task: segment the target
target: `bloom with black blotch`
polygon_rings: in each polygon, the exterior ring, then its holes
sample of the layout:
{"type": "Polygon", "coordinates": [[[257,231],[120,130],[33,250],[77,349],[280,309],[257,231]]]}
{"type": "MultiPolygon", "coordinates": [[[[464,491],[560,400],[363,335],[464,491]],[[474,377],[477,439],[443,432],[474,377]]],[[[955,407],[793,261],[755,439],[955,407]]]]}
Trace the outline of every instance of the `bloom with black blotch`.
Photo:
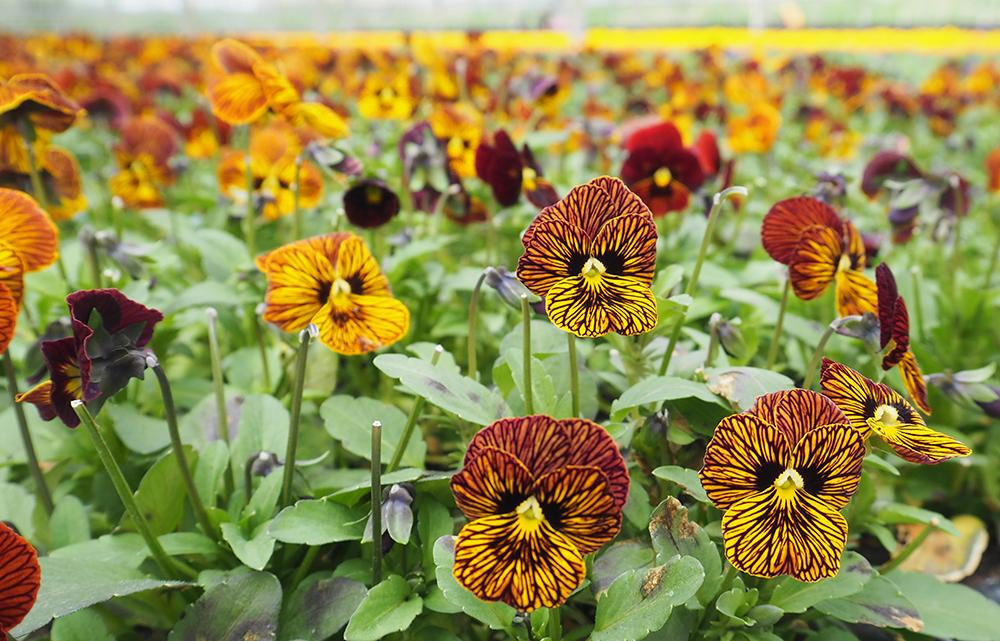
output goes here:
{"type": "Polygon", "coordinates": [[[719,423],[707,447],[699,476],[707,495],[715,506],[724,512],[722,527],[726,556],[735,568],[748,574],[768,578],[786,574],[801,581],[812,582],[838,574],[848,532],[847,520],[840,513],[859,486],[865,450],[862,438],[837,406],[819,393],[796,389],[761,395],[749,411],[727,417],[719,423]]]}
{"type": "Polygon", "coordinates": [[[385,224],[399,213],[400,203],[398,196],[383,181],[376,179],[363,179],[352,186],[343,194],[343,203],[345,214],[349,221],[356,226],[363,228],[376,228],[385,224]]]}
{"type": "Polygon", "coordinates": [[[902,396],[884,384],[873,382],[851,368],[824,358],[821,371],[822,392],[842,410],[856,430],[866,439],[876,433],[902,458],[912,463],[934,464],[956,457],[970,456],[971,451],[968,447],[950,436],[933,430],[926,426],[922,417],[902,396]]]}
{"type": "Polygon", "coordinates": [[[545,299],[546,312],[553,324],[580,337],[598,337],[613,331],[625,335],[636,335],[653,329],[657,322],[657,304],[650,288],[654,275],[657,232],[652,215],[642,200],[617,178],[602,177],[576,187],[562,200],[542,210],[523,235],[524,252],[518,261],[517,276],[528,289],[545,299]]]}
{"type": "Polygon", "coordinates": [[[558,607],[577,589],[587,573],[584,558],[615,538],[621,526],[622,510],[628,495],[629,477],[622,455],[608,433],[602,427],[586,419],[558,419],[539,415],[502,419],[481,430],[470,442],[462,469],[452,478],[451,486],[457,505],[469,520],[456,538],[454,572],[456,580],[483,601],[502,601],[524,613],[543,607],[558,607]]]}
{"type": "Polygon", "coordinates": [[[672,122],[660,122],[632,132],[625,141],[624,146],[627,154],[621,170],[622,179],[630,189],[640,196],[654,216],[660,216],[672,211],[681,211],[687,207],[691,193],[697,190],[705,181],[705,172],[702,164],[711,165],[712,160],[704,155],[704,149],[701,156],[684,147],[680,132],[672,122]]]}

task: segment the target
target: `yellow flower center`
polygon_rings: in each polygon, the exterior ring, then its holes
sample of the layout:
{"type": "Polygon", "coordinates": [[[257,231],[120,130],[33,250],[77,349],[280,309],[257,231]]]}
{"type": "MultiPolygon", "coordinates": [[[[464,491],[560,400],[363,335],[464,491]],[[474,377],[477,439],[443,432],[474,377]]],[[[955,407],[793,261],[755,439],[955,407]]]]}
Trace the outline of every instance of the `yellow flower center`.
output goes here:
{"type": "Polygon", "coordinates": [[[382,199],[382,191],[378,187],[374,186],[369,186],[366,190],[366,200],[369,205],[376,205],[381,203],[382,199]]]}
{"type": "Polygon", "coordinates": [[[330,292],[330,297],[334,299],[339,299],[347,296],[352,291],[349,283],[345,280],[341,278],[337,278],[332,284],[330,292]]]}
{"type": "Polygon", "coordinates": [[[841,272],[849,270],[852,268],[852,262],[850,256],[847,254],[843,254],[840,258],[837,269],[837,272],[841,272]]]}
{"type": "Polygon", "coordinates": [[[785,499],[791,499],[797,490],[802,489],[804,485],[801,475],[794,468],[788,468],[774,481],[774,485],[780,498],[785,499]]]}
{"type": "Polygon", "coordinates": [[[536,188],[537,172],[530,167],[524,167],[522,170],[522,183],[525,190],[532,191],[536,188]]]}
{"type": "Polygon", "coordinates": [[[602,276],[607,270],[605,266],[600,260],[595,257],[590,257],[581,270],[581,274],[589,283],[594,284],[600,281],[602,276]]]}
{"type": "Polygon", "coordinates": [[[901,423],[899,419],[899,414],[898,409],[890,405],[882,405],[876,408],[873,418],[867,418],[866,422],[870,428],[880,435],[886,438],[892,437],[901,423]]]}
{"type": "Polygon", "coordinates": [[[541,507],[537,500],[534,496],[530,496],[519,504],[516,509],[519,525],[526,530],[531,531],[538,528],[545,521],[545,517],[541,507]]]}
{"type": "Polygon", "coordinates": [[[672,173],[668,167],[661,167],[655,171],[653,178],[655,185],[660,188],[665,188],[672,182],[672,173]]]}

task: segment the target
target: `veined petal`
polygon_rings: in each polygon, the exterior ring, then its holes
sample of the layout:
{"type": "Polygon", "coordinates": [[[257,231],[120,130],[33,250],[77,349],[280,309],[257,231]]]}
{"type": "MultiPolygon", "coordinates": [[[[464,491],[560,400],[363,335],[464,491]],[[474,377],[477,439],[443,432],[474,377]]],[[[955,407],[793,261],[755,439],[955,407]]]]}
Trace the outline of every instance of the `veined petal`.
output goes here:
{"type": "Polygon", "coordinates": [[[793,450],[791,467],[799,473],[804,483],[804,491],[822,500],[833,509],[842,509],[857,490],[860,480],[865,450],[863,438],[845,419],[840,423],[818,427],[805,434],[793,450]]]}
{"type": "Polygon", "coordinates": [[[930,415],[932,411],[929,405],[927,395],[927,387],[915,356],[912,351],[907,350],[901,356],[899,362],[899,370],[907,393],[916,406],[924,413],[930,415]]]}
{"type": "Polygon", "coordinates": [[[266,252],[255,259],[255,263],[260,271],[266,271],[266,264],[272,255],[291,249],[310,249],[326,256],[330,264],[336,264],[339,247],[344,241],[353,236],[351,232],[336,232],[315,236],[293,242],[270,252],[266,252]]]}
{"type": "Polygon", "coordinates": [[[866,419],[873,417],[875,408],[884,404],[893,404],[904,399],[885,386],[874,383],[849,367],[824,358],[821,367],[821,386],[823,394],[832,400],[846,416],[853,427],[859,431],[864,439],[872,434],[866,419]]]}
{"type": "Polygon", "coordinates": [[[603,263],[610,274],[633,277],[641,280],[648,284],[652,282],[655,274],[657,233],[656,226],[649,217],[637,214],[631,214],[613,219],[605,224],[594,238],[590,252],[603,263]]]}
{"type": "Polygon", "coordinates": [[[456,504],[466,517],[471,520],[513,511],[531,492],[534,480],[530,471],[515,455],[493,447],[486,447],[479,450],[477,455],[465,463],[462,469],[451,478],[451,488],[455,498],[456,504]]]}
{"type": "Polygon", "coordinates": [[[336,273],[338,277],[344,279],[351,285],[353,294],[378,295],[386,296],[390,294],[389,283],[364,241],[359,237],[352,235],[340,242],[336,255],[336,273]]]}
{"type": "Polygon", "coordinates": [[[627,500],[630,481],[625,462],[617,445],[604,427],[586,419],[569,418],[557,421],[565,432],[569,443],[569,449],[564,460],[565,465],[598,467],[606,476],[612,493],[619,508],[623,506],[627,500]]]}
{"type": "Polygon", "coordinates": [[[520,524],[521,517],[515,512],[474,520],[463,527],[456,540],[453,574],[458,582],[482,600],[501,601],[523,612],[530,612],[541,607],[557,607],[566,601],[585,576],[585,565],[582,556],[573,543],[557,531],[544,519],[531,529],[520,524]]]}
{"type": "Polygon", "coordinates": [[[51,380],[47,380],[38,384],[24,392],[16,396],[15,401],[19,403],[23,402],[27,402],[35,405],[38,412],[43,420],[49,421],[56,417],[57,413],[53,401],[52,394],[53,384],[51,380]]]}
{"type": "Polygon", "coordinates": [[[212,83],[209,93],[213,113],[220,119],[229,124],[246,124],[256,120],[268,109],[268,102],[263,86],[257,77],[249,73],[235,73],[226,76],[212,83]]]}
{"type": "Polygon", "coordinates": [[[843,223],[843,232],[845,253],[847,254],[851,262],[851,267],[856,270],[862,270],[866,264],[866,252],[863,238],[860,233],[851,221],[845,220],[843,223]]]}
{"type": "Polygon", "coordinates": [[[287,331],[297,331],[306,327],[317,315],[326,303],[335,277],[333,267],[326,256],[310,248],[301,246],[287,246],[274,251],[267,255],[264,268],[269,281],[265,301],[264,320],[275,324],[287,331]]]}
{"type": "Polygon", "coordinates": [[[747,414],[737,414],[726,417],[719,423],[706,449],[703,466],[699,474],[703,486],[712,503],[721,510],[729,509],[734,503],[772,487],[775,479],[787,468],[791,458],[790,448],[784,433],[755,416],[747,414]]]}
{"type": "Polygon", "coordinates": [[[778,202],[773,206],[765,217],[762,226],[761,235],[764,248],[773,259],[784,264],[790,264],[795,256],[800,238],[807,228],[814,226],[831,228],[838,236],[841,232],[841,221],[833,209],[818,199],[810,197],[795,197],[778,202]]]}
{"type": "Polygon", "coordinates": [[[824,292],[837,273],[838,264],[842,254],[840,232],[824,226],[812,226],[803,231],[789,264],[789,276],[794,292],[799,299],[806,300],[815,299],[824,292]]]}
{"type": "Polygon", "coordinates": [[[559,532],[572,542],[582,555],[593,553],[616,536],[621,526],[621,508],[617,504],[606,475],[600,468],[592,466],[579,466],[567,465],[539,477],[530,493],[536,497],[543,510],[546,520],[559,532]]]}
{"type": "Polygon", "coordinates": [[[4,524],[0,524],[0,574],[3,578],[0,588],[0,632],[7,632],[23,620],[35,603],[40,584],[41,571],[36,552],[29,542],[4,524]]]}
{"type": "Polygon", "coordinates": [[[267,102],[275,113],[285,114],[300,101],[299,93],[285,75],[280,72],[276,66],[268,62],[262,60],[253,64],[252,72],[262,87],[267,102]]]}
{"type": "Polygon", "coordinates": [[[639,196],[631,191],[619,177],[603,176],[592,180],[588,183],[605,190],[614,205],[619,216],[639,215],[652,221],[653,217],[651,212],[639,196]]]}
{"type": "Polygon", "coordinates": [[[797,489],[790,498],[782,498],[776,489],[772,487],[767,490],[750,495],[730,507],[723,516],[722,527],[727,559],[739,570],[750,575],[768,578],[788,574],[801,581],[813,582],[826,577],[834,576],[839,572],[840,560],[847,539],[847,524],[844,517],[823,501],[797,489]]]}
{"type": "Polygon", "coordinates": [[[16,330],[17,319],[19,312],[19,306],[17,300],[14,295],[4,283],[0,280],[0,354],[4,354],[13,338],[16,330]]]}
{"type": "Polygon", "coordinates": [[[571,453],[571,438],[563,422],[543,415],[500,419],[479,431],[470,441],[465,457],[466,466],[486,448],[495,448],[513,455],[528,467],[533,477],[537,477],[551,470],[554,466],[564,464],[571,453]]]}
{"type": "Polygon", "coordinates": [[[404,337],[409,328],[409,310],[402,302],[389,296],[378,296],[349,294],[344,301],[331,299],[316,315],[313,321],[319,326],[319,339],[335,352],[346,355],[364,354],[392,344],[404,337]]]}
{"type": "Polygon", "coordinates": [[[878,314],[880,325],[880,347],[885,348],[893,337],[895,321],[895,307],[899,298],[896,281],[890,269],[886,263],[882,263],[877,266],[876,271],[878,314]]]}
{"type": "MultiPolygon", "coordinates": [[[[907,308],[903,299],[898,297],[893,308],[889,329],[890,339],[882,347],[889,347],[882,360],[882,370],[888,370],[895,365],[901,363],[909,352],[909,320],[907,308]]],[[[918,377],[920,373],[911,354],[912,365],[916,370],[918,377]]],[[[880,317],[882,313],[880,296],[879,301],[880,317]]],[[[911,398],[917,399],[911,390],[911,398]]],[[[929,413],[929,409],[920,408],[929,413]]],[[[904,384],[907,379],[904,375],[904,384]]]]}
{"type": "Polygon", "coordinates": [[[903,459],[915,464],[936,464],[952,458],[970,456],[971,450],[966,445],[947,435],[936,431],[926,426],[914,412],[916,419],[889,427],[876,425],[879,436],[903,459]]]}
{"type": "Polygon", "coordinates": [[[337,139],[345,137],[350,133],[347,123],[342,116],[328,106],[320,103],[300,102],[289,107],[286,111],[286,115],[295,125],[308,127],[317,133],[329,139],[337,139]]]}
{"type": "Polygon", "coordinates": [[[655,328],[657,321],[657,304],[648,284],[636,278],[605,273],[595,282],[581,275],[563,279],[550,288],[545,299],[546,312],[551,322],[559,328],[581,337],[600,337],[611,331],[624,335],[640,334],[655,328]]]}
{"type": "Polygon", "coordinates": [[[23,294],[23,263],[15,251],[10,247],[0,241],[0,285],[4,285],[13,297],[19,307],[23,294]]]}
{"type": "Polygon", "coordinates": [[[565,197],[555,204],[543,210],[526,231],[523,239],[526,246],[530,242],[539,224],[554,221],[561,221],[577,227],[583,231],[586,237],[593,238],[604,224],[619,214],[609,193],[602,187],[591,183],[587,183],[573,188],[565,197]]]}
{"type": "Polygon", "coordinates": [[[851,269],[837,271],[836,278],[836,299],[838,317],[843,317],[868,313],[877,314],[877,286],[863,272],[851,269]]]}
{"type": "Polygon", "coordinates": [[[582,228],[560,221],[550,221],[532,224],[533,233],[529,241],[526,234],[524,241],[525,251],[519,259],[516,272],[519,280],[531,291],[540,296],[545,296],[551,287],[565,278],[579,276],[590,254],[590,239],[582,228]]]}
{"type": "Polygon", "coordinates": [[[23,263],[24,272],[32,272],[40,270],[54,263],[58,255],[58,230],[49,217],[29,195],[16,190],[0,188],[0,241],[15,252],[23,263]]]}
{"type": "Polygon", "coordinates": [[[251,72],[253,65],[261,59],[261,55],[247,45],[237,40],[226,38],[215,43],[212,47],[211,52],[212,60],[219,68],[227,73],[251,72]]]}
{"type": "Polygon", "coordinates": [[[848,419],[835,403],[825,396],[810,390],[793,389],[779,391],[759,396],[748,412],[781,431],[786,437],[789,445],[794,448],[804,435],[818,426],[842,423],[848,423],[848,419]]]}

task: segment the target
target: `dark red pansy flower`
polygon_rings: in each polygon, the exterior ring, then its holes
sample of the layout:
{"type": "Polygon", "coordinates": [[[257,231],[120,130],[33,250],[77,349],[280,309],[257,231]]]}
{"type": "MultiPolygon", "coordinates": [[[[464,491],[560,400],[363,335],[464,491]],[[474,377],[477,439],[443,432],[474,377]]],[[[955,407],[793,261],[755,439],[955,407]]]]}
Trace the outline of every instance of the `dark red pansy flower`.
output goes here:
{"type": "Polygon", "coordinates": [[[909,157],[894,151],[880,151],[873,156],[864,169],[862,177],[861,186],[863,193],[872,198],[876,196],[887,180],[903,181],[923,177],[923,173],[909,157]]]}
{"type": "Polygon", "coordinates": [[[970,210],[971,184],[964,177],[952,172],[943,176],[946,182],[946,184],[940,195],[938,203],[941,210],[945,213],[952,216],[956,215],[965,216],[970,210]]]}
{"type": "Polygon", "coordinates": [[[490,186],[493,196],[502,207],[508,207],[517,203],[521,194],[523,164],[521,156],[507,132],[499,129],[492,137],[483,137],[476,151],[475,162],[477,176],[490,186]]]}
{"type": "Polygon", "coordinates": [[[375,228],[383,225],[397,215],[400,209],[400,202],[398,196],[383,181],[375,179],[365,179],[356,183],[343,194],[343,204],[345,213],[349,221],[356,226],[364,228],[375,228]]]}
{"type": "Polygon", "coordinates": [[[525,143],[521,150],[521,157],[523,162],[522,171],[522,189],[528,201],[536,207],[543,208],[553,205],[561,199],[551,183],[544,179],[541,168],[529,147],[525,143]]]}
{"type": "Polygon", "coordinates": [[[41,571],[36,552],[32,545],[11,528],[0,522],[0,600],[0,635],[6,635],[25,618],[35,604],[40,584],[41,571]]]}
{"type": "Polygon", "coordinates": [[[713,132],[707,130],[701,132],[691,147],[691,151],[695,154],[698,159],[705,176],[714,176],[718,174],[722,166],[721,157],[716,137],[713,132]]]}
{"type": "Polygon", "coordinates": [[[884,349],[892,342],[892,348],[883,356],[882,365],[883,369],[887,370],[901,361],[903,355],[909,348],[909,335],[908,314],[905,303],[898,293],[897,285],[891,270],[885,262],[876,267],[876,279],[878,294],[878,314],[880,325],[880,348],[884,349]]]}
{"type": "Polygon", "coordinates": [[[672,211],[680,211],[687,207],[691,193],[699,188],[705,181],[705,174],[699,156],[684,147],[679,131],[671,122],[660,122],[634,130],[626,139],[624,145],[627,155],[621,170],[621,178],[632,191],[639,195],[655,216],[660,216],[672,211]]]}

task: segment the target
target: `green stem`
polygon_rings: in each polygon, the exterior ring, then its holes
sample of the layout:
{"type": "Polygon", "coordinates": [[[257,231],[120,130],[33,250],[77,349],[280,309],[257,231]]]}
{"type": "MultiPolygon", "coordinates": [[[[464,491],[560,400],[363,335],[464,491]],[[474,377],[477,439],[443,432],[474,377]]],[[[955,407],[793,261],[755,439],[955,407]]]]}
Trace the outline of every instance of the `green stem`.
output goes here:
{"type": "Polygon", "coordinates": [[[253,259],[256,254],[256,242],[255,238],[256,228],[256,210],[254,198],[254,178],[252,169],[251,154],[251,125],[247,125],[246,130],[245,168],[246,178],[246,208],[244,224],[244,229],[245,239],[249,255],[253,259]]]}
{"type": "Polygon", "coordinates": [[[477,357],[476,349],[477,345],[478,307],[481,294],[481,290],[487,276],[487,267],[482,273],[477,281],[472,293],[469,305],[468,318],[467,345],[467,375],[474,380],[478,380],[477,357]]]}
{"type": "MultiPolygon", "coordinates": [[[[425,400],[423,397],[417,397],[409,414],[400,440],[397,444],[392,457],[386,468],[386,474],[390,473],[398,469],[402,458],[414,431],[424,406],[425,400]]],[[[431,365],[433,366],[437,364],[444,349],[441,345],[437,345],[434,350],[431,357],[431,365]]]]}
{"type": "Polygon", "coordinates": [[[809,363],[801,389],[809,390],[815,380],[815,375],[817,370],[826,345],[829,339],[839,326],[840,320],[835,318],[827,327],[816,346],[809,363]]]}
{"type": "Polygon", "coordinates": [[[288,438],[283,469],[283,478],[281,495],[281,505],[288,505],[290,498],[295,467],[302,400],[306,375],[306,369],[308,354],[312,339],[318,335],[318,328],[311,323],[306,329],[300,332],[299,337],[300,342],[295,364],[295,377],[291,403],[291,411],[288,438]]]}
{"type": "MultiPolygon", "coordinates": [[[[217,409],[218,436],[224,443],[229,444],[229,425],[225,390],[217,328],[218,314],[216,308],[208,307],[206,311],[211,368],[217,409]]],[[[225,474],[225,485],[227,497],[233,492],[236,480],[234,476],[236,471],[232,469],[232,474],[225,474]]]]}
{"type": "Polygon", "coordinates": [[[190,579],[196,579],[198,575],[196,571],[180,560],[171,558],[165,551],[151,530],[148,523],[136,503],[130,487],[101,433],[95,420],[81,400],[75,400],[71,402],[74,410],[87,430],[102,462],[123,505],[146,544],[156,563],[165,576],[183,576],[190,579]]]}
{"type": "Polygon", "coordinates": [[[290,591],[297,587],[307,575],[312,566],[319,554],[322,547],[318,545],[309,547],[306,553],[295,572],[287,589],[290,591]]]}
{"type": "Polygon", "coordinates": [[[782,297],[771,343],[769,347],[766,369],[771,370],[776,362],[783,327],[783,323],[789,298],[791,287],[790,277],[786,277],[782,297]]]}
{"type": "MultiPolygon", "coordinates": [[[[736,195],[747,196],[748,190],[741,186],[733,186],[715,194],[697,258],[685,291],[690,297],[695,290],[703,263],[712,240],[714,230],[723,202],[736,195]]],[[[666,374],[685,321],[686,313],[685,309],[675,324],[660,366],[659,375],[662,376],[666,374]]]]}
{"type": "Polygon", "coordinates": [[[995,270],[1000,259],[1000,229],[996,229],[997,233],[994,243],[993,249],[988,268],[985,273],[984,277],[983,290],[989,290],[992,285],[992,277],[995,270]]]}
{"type": "Polygon", "coordinates": [[[263,382],[265,391],[271,394],[272,390],[272,383],[269,363],[265,341],[265,336],[261,324],[260,315],[255,308],[252,313],[253,328],[261,361],[263,382]]]}
{"type": "Polygon", "coordinates": [[[938,519],[935,517],[921,530],[919,534],[909,541],[903,549],[894,557],[878,568],[881,574],[887,574],[898,567],[910,557],[924,542],[932,532],[937,530],[939,525],[938,519]]]}
{"type": "Polygon", "coordinates": [[[170,385],[165,373],[155,356],[149,355],[147,359],[147,365],[155,374],[161,393],[171,443],[181,476],[196,518],[205,535],[214,538],[216,534],[216,529],[209,518],[196,486],[184,449],[180,435],[175,406],[170,385]]]}
{"type": "Polygon", "coordinates": [[[548,636],[551,641],[562,641],[562,629],[560,608],[556,607],[549,610],[549,614],[547,630],[548,636]]]}
{"type": "Polygon", "coordinates": [[[98,289],[103,288],[102,279],[102,274],[100,266],[100,259],[95,240],[92,233],[86,243],[87,254],[89,266],[92,274],[93,286],[98,289]]]}
{"type": "Polygon", "coordinates": [[[527,641],[535,641],[534,634],[530,614],[524,612],[521,616],[526,631],[527,637],[527,641]]]}
{"type": "Polygon", "coordinates": [[[710,339],[704,364],[705,369],[713,367],[715,358],[719,347],[718,326],[721,320],[721,315],[716,312],[710,317],[709,326],[710,331],[709,334],[710,339]]]}
{"type": "Polygon", "coordinates": [[[3,354],[4,367],[8,383],[8,390],[18,425],[29,468],[33,478],[38,498],[48,515],[52,514],[54,507],[52,497],[39,463],[22,404],[17,401],[18,391],[15,368],[9,350],[3,354]]]}
{"type": "MultiPolygon", "coordinates": [[[[954,203],[955,207],[955,221],[953,230],[949,275],[952,296],[958,296],[957,282],[961,282],[958,278],[958,274],[961,264],[961,222],[964,217],[962,213],[965,207],[964,198],[964,194],[961,187],[961,181],[957,175],[952,175],[949,181],[955,193],[954,203]]],[[[958,306],[956,306],[956,314],[958,310],[958,306]]]]}
{"type": "Polygon", "coordinates": [[[580,413],[580,397],[579,382],[578,359],[576,341],[576,337],[572,332],[567,332],[567,344],[569,360],[571,401],[571,405],[572,417],[577,418],[580,413]]]}
{"type": "Polygon", "coordinates": [[[372,542],[372,586],[378,585],[381,581],[382,575],[382,546],[381,497],[381,451],[382,429],[381,422],[376,420],[372,422],[371,431],[371,496],[372,542]]]}
{"type": "Polygon", "coordinates": [[[534,414],[533,397],[532,372],[531,362],[532,358],[531,341],[531,322],[530,307],[527,295],[522,294],[521,299],[521,305],[523,328],[523,391],[526,411],[528,415],[534,414]]]}

